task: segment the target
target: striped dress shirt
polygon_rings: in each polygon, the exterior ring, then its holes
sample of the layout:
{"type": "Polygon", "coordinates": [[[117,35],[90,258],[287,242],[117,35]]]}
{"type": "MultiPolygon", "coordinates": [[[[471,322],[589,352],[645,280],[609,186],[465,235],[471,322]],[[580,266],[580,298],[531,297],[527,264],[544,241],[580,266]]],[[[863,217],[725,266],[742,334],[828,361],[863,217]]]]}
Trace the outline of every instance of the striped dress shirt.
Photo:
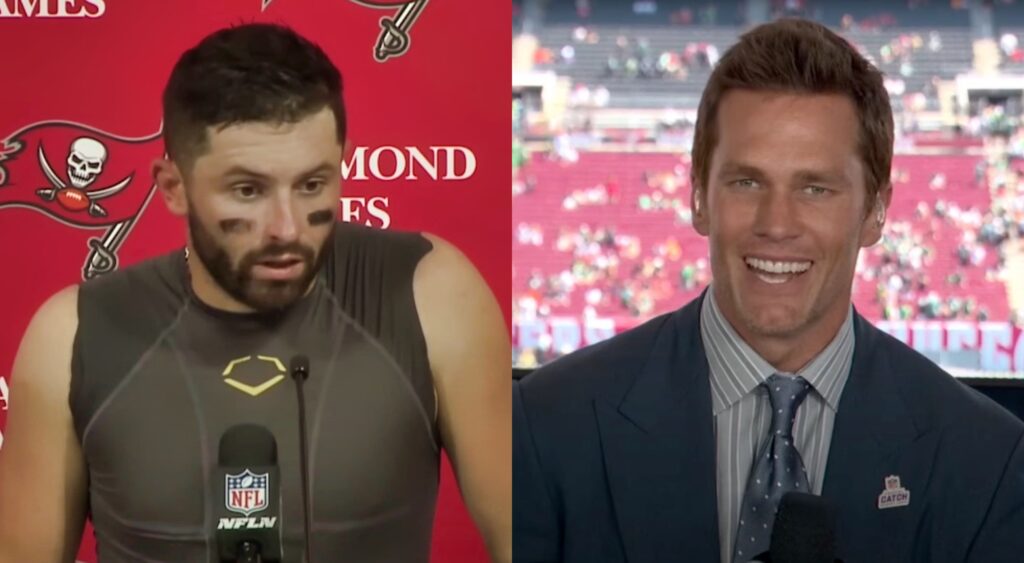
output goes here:
{"type": "MultiPolygon", "coordinates": [[[[710,368],[710,382],[717,451],[717,488],[721,562],[731,563],[733,548],[743,497],[756,454],[766,443],[771,421],[771,406],[767,390],[760,384],[774,373],[780,373],[754,351],[735,331],[722,314],[715,301],[713,286],[703,301],[700,319],[701,334],[710,368]]],[[[811,491],[817,495],[821,493],[836,412],[852,361],[854,345],[852,305],[847,318],[834,338],[821,352],[797,373],[811,383],[812,389],[798,410],[794,427],[794,438],[807,472],[811,491]]]]}

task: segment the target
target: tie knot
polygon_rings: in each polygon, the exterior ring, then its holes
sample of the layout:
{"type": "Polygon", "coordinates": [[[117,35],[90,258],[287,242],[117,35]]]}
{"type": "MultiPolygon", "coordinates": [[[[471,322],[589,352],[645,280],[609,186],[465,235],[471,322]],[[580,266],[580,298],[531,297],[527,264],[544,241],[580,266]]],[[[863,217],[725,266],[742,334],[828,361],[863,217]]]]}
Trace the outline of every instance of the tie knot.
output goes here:
{"type": "Polygon", "coordinates": [[[811,387],[809,383],[803,378],[798,376],[785,376],[777,374],[773,374],[766,379],[765,384],[768,390],[772,407],[772,433],[791,436],[797,410],[800,405],[806,397],[811,387]]]}

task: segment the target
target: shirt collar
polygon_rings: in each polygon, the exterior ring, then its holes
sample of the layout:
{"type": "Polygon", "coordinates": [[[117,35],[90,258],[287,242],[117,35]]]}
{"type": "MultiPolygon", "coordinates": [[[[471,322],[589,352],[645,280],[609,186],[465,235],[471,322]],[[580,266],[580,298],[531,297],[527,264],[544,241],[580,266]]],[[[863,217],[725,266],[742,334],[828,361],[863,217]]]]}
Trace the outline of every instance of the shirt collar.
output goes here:
{"type": "MultiPolygon", "coordinates": [[[[714,414],[719,414],[753,391],[770,376],[775,373],[781,373],[754,351],[736,332],[719,309],[715,300],[713,287],[709,287],[703,301],[700,318],[701,335],[707,351],[710,373],[714,414]]],[[[853,309],[851,305],[846,319],[835,336],[825,348],[795,374],[805,378],[833,411],[837,410],[839,400],[852,363],[854,344],[853,319],[853,309]]]]}

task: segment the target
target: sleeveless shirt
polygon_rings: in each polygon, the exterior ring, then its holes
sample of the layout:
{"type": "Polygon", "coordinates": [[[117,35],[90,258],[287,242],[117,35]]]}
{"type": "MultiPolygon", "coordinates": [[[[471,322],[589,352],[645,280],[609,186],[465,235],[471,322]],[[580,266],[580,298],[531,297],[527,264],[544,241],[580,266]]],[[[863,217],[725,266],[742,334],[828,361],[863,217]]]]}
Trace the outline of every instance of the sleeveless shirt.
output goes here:
{"type": "Polygon", "coordinates": [[[88,469],[89,503],[100,563],[217,561],[215,502],[212,475],[218,461],[219,440],[225,430],[237,424],[254,423],[270,429],[278,445],[283,562],[302,561],[303,540],[297,392],[286,367],[297,353],[309,357],[309,377],[305,384],[312,548],[317,561],[427,562],[439,475],[439,443],[434,392],[424,338],[416,311],[412,283],[415,267],[432,246],[419,234],[377,230],[340,222],[321,271],[311,291],[281,314],[235,314],[208,307],[193,294],[183,251],[174,252],[84,283],[80,291],[69,400],[75,428],[88,469]]]}

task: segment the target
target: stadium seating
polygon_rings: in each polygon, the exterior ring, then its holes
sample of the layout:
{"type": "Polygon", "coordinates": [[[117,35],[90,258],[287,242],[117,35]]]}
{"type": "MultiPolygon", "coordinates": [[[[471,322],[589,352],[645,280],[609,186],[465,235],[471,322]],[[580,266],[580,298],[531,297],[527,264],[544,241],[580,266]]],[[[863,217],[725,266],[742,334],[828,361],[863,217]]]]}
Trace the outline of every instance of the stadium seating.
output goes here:
{"type": "MultiPolygon", "coordinates": [[[[587,305],[585,293],[594,286],[600,289],[604,299],[593,310],[601,316],[628,316],[634,313],[617,298],[621,288],[642,279],[639,285],[670,286],[653,292],[656,296],[653,314],[671,310],[696,296],[700,286],[687,290],[681,286],[682,266],[707,257],[707,243],[672,209],[642,211],[637,202],[656,193],[643,179],[660,174],[688,176],[679,154],[582,152],[575,165],[551,159],[545,154],[534,154],[519,176],[532,178],[533,190],[513,198],[513,228],[523,225],[543,233],[543,244],[515,242],[514,294],[533,295],[550,307],[550,315],[581,315],[587,305]],[[580,232],[581,227],[591,232],[610,227],[618,237],[637,237],[640,248],[639,256],[630,257],[623,247],[603,254],[615,254],[621,262],[613,275],[592,285],[580,281],[559,299],[544,298],[545,291],[528,287],[531,276],[547,280],[573,268],[574,250],[556,248],[560,234],[580,232]],[[663,272],[648,280],[634,271],[659,255],[656,249],[672,236],[683,253],[675,260],[662,251],[663,272]],[[566,199],[580,191],[611,184],[618,203],[565,205],[566,199]]],[[[931,254],[920,272],[927,276],[928,286],[921,296],[933,290],[942,298],[954,295],[972,299],[993,318],[1005,319],[1009,314],[1005,286],[986,272],[997,269],[997,249],[989,247],[979,265],[961,266],[956,253],[963,231],[950,220],[922,221],[917,215],[919,202],[924,202],[932,216],[936,203],[943,200],[946,209],[976,210],[982,214],[991,206],[988,190],[975,184],[974,169],[979,157],[963,156],[897,156],[893,167],[903,173],[907,182],[897,182],[887,222],[911,224],[931,254]],[[937,172],[946,175],[945,189],[931,190],[930,181],[937,172]],[[961,277],[960,287],[949,285],[946,280],[955,273],[961,277]]],[[[865,315],[875,320],[883,317],[882,305],[876,298],[878,280],[871,279],[871,272],[882,262],[880,247],[863,251],[861,267],[855,283],[854,302],[865,315]]],[[[689,206],[689,185],[683,183],[674,194],[662,193],[662,202],[677,199],[684,218],[689,206]]],[[[586,251],[577,255],[583,262],[594,261],[586,251]]],[[[899,302],[916,305],[916,299],[904,299],[899,302]]]]}

